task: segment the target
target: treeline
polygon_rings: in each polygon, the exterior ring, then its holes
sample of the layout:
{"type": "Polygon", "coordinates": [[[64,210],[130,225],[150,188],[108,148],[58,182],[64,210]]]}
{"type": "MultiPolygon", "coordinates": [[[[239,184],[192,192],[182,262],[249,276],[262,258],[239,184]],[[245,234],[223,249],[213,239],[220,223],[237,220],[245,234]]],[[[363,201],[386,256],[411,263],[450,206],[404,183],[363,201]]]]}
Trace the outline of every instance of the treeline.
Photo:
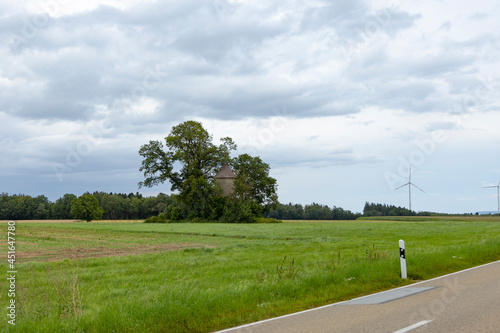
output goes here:
{"type": "MultiPolygon", "coordinates": [[[[16,195],[10,195],[3,192],[0,196],[0,220],[33,220],[56,219],[71,219],[75,218],[71,214],[71,203],[73,199],[78,198],[73,194],[66,194],[52,203],[46,196],[42,195],[35,197],[20,194],[16,195]]],[[[95,192],[91,194],[98,199],[100,207],[104,210],[103,219],[145,219],[149,217],[158,215],[175,201],[171,196],[161,193],[155,197],[144,197],[138,193],[130,193],[128,194],[116,193],[95,192]]]]}
{"type": "MultiPolygon", "coordinates": [[[[92,194],[98,201],[100,207],[104,210],[102,219],[109,220],[144,219],[172,210],[176,205],[175,195],[168,195],[161,193],[155,197],[144,197],[139,193],[116,193],[96,192],[90,193],[86,194],[92,194]]],[[[0,193],[0,220],[33,220],[56,219],[75,219],[71,214],[71,203],[77,196],[73,194],[66,194],[52,203],[44,194],[34,197],[20,194],[12,195],[0,193]]],[[[265,217],[281,220],[354,220],[362,215],[337,207],[330,208],[329,206],[315,203],[308,205],[290,204],[278,204],[276,208],[269,211],[265,217]]]]}
{"type": "MultiPolygon", "coordinates": [[[[369,217],[374,216],[421,216],[444,215],[430,212],[419,212],[411,211],[403,207],[365,202],[363,214],[352,212],[336,206],[331,207],[315,203],[308,205],[295,204],[291,203],[285,204],[279,204],[265,213],[264,217],[280,220],[354,220],[361,216],[369,217]]],[[[109,193],[96,191],[91,193],[98,201],[103,211],[103,219],[110,220],[145,219],[162,214],[172,215],[178,207],[176,200],[176,195],[169,195],[161,193],[154,197],[144,197],[139,193],[109,193]]],[[[10,195],[6,193],[0,193],[0,220],[34,220],[57,219],[74,219],[71,213],[71,203],[77,196],[73,194],[66,194],[52,203],[44,194],[34,197],[20,194],[10,195]]]]}
{"type": "Polygon", "coordinates": [[[345,210],[339,207],[330,208],[329,206],[315,203],[303,206],[300,204],[294,204],[291,203],[287,204],[279,204],[276,208],[271,210],[267,215],[267,217],[283,220],[354,220],[361,216],[361,214],[352,212],[348,210],[345,210]]]}
{"type": "Polygon", "coordinates": [[[366,202],[364,206],[363,212],[363,216],[371,217],[372,216],[429,216],[432,214],[429,212],[421,212],[417,213],[406,208],[397,206],[382,204],[378,204],[366,202]]]}

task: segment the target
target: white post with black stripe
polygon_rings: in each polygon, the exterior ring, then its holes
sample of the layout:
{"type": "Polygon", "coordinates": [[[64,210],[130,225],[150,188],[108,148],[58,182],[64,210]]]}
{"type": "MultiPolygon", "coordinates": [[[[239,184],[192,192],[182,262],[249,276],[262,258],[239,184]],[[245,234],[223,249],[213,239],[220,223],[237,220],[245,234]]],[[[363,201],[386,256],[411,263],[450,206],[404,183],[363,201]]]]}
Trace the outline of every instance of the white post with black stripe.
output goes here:
{"type": "Polygon", "coordinates": [[[400,255],[401,271],[401,275],[402,279],[407,279],[406,259],[405,254],[405,243],[403,240],[399,240],[400,255]]]}

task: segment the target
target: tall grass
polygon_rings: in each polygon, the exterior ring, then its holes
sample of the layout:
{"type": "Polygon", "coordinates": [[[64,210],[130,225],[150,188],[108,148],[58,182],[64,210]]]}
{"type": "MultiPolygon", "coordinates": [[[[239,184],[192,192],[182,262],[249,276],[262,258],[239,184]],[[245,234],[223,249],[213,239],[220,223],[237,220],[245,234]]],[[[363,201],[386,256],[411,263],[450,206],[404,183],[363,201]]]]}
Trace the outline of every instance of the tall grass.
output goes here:
{"type": "MultiPolygon", "coordinates": [[[[364,222],[256,224],[248,225],[194,224],[86,224],[20,225],[18,229],[21,252],[25,246],[33,250],[70,247],[83,247],[87,240],[67,239],[73,232],[83,239],[86,233],[102,240],[94,245],[105,247],[169,244],[175,241],[211,245],[211,248],[188,248],[176,251],[116,257],[92,258],[77,260],[19,262],[18,267],[18,320],[15,332],[206,332],[339,301],[432,277],[487,262],[500,259],[500,223],[435,221],[431,222],[364,222]],[[409,280],[400,280],[398,239],[406,241],[409,280]],[[43,239],[48,233],[53,240],[37,242],[37,232],[43,239]]],[[[5,281],[0,283],[2,290],[6,288],[5,281]]],[[[1,307],[7,304],[2,296],[1,307]]]]}

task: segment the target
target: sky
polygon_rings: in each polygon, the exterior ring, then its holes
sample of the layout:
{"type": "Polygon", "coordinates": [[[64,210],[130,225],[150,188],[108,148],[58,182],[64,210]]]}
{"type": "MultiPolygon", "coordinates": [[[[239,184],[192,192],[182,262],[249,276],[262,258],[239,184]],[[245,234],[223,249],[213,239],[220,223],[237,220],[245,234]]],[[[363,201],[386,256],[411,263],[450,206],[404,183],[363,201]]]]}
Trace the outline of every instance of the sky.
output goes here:
{"type": "Polygon", "coordinates": [[[278,197],[281,203],[322,204],[362,212],[365,201],[408,207],[408,187],[396,188],[407,183],[411,166],[411,181],[424,191],[412,187],[412,208],[416,211],[471,213],[498,209],[496,188],[481,188],[499,184],[500,106],[500,4],[496,1],[402,1],[322,0],[315,1],[179,0],[162,1],[92,0],[0,1],[0,191],[11,194],[44,195],[53,201],[67,193],[80,195],[87,191],[130,193],[138,191],[146,195],[171,192],[169,184],[139,189],[137,183],[143,179],[138,148],[152,140],[163,140],[174,126],[186,120],[199,120],[219,144],[219,138],[230,136],[238,146],[237,152],[261,157],[271,168],[270,175],[278,180],[278,197]]]}

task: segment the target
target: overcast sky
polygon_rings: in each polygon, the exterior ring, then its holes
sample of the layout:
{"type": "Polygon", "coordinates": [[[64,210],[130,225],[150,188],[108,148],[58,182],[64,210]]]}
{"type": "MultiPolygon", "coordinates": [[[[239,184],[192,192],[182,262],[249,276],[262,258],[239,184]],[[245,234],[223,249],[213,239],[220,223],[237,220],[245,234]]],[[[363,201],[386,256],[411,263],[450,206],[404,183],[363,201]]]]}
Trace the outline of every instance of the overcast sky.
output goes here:
{"type": "MultiPolygon", "coordinates": [[[[271,175],[278,180],[280,201],[306,204],[314,202],[361,212],[366,201],[408,207],[408,189],[393,190],[408,181],[409,167],[412,163],[412,181],[426,192],[412,189],[412,209],[456,213],[497,210],[496,190],[480,188],[500,182],[499,135],[500,113],[500,6],[497,1],[369,1],[353,0],[309,1],[183,0],[161,1],[92,0],[0,1],[0,192],[46,195],[53,201],[66,193],[81,194],[86,191],[136,192],[141,181],[139,147],[152,139],[163,139],[177,123],[187,120],[200,120],[215,140],[230,135],[238,145],[238,153],[257,155],[271,165],[271,175]]],[[[169,183],[150,189],[140,189],[143,194],[171,193],[169,183]]]]}

